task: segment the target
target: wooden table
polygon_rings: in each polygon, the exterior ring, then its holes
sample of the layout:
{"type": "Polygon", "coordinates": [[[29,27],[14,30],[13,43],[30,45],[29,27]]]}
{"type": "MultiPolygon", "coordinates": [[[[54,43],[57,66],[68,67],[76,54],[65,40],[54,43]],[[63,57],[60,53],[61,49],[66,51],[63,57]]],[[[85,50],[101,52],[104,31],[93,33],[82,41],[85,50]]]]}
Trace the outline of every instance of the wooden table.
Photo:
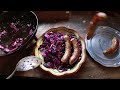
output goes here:
{"type": "MultiPolygon", "coordinates": [[[[120,67],[112,68],[105,67],[101,65],[92,59],[88,53],[87,51],[87,57],[85,62],[79,70],[78,72],[69,76],[62,77],[62,78],[71,79],[119,79],[120,77],[120,67]]],[[[46,31],[51,28],[56,27],[63,26],[74,29],[75,30],[79,32],[83,38],[85,38],[86,30],[89,24],[89,23],[93,16],[96,12],[94,11],[76,11],[72,12],[70,19],[67,21],[62,21],[50,23],[44,22],[39,21],[38,32],[37,30],[36,37],[38,37],[44,33],[46,31]]],[[[26,56],[33,55],[34,47],[34,45],[30,47],[26,49],[27,48],[22,49],[15,53],[7,57],[1,57],[0,60],[0,72],[1,76],[5,75],[9,75],[14,69],[17,62],[22,58],[26,56]]],[[[58,77],[53,77],[55,76],[50,75],[42,70],[38,67],[38,68],[31,70],[30,70],[26,72],[17,72],[15,73],[15,77],[19,76],[20,77],[32,77],[46,79],[58,79],[58,77]]],[[[99,23],[99,25],[105,25],[110,26],[115,29],[120,30],[120,12],[118,11],[116,11],[112,12],[108,11],[106,12],[108,15],[108,19],[104,22],[99,23]]]]}

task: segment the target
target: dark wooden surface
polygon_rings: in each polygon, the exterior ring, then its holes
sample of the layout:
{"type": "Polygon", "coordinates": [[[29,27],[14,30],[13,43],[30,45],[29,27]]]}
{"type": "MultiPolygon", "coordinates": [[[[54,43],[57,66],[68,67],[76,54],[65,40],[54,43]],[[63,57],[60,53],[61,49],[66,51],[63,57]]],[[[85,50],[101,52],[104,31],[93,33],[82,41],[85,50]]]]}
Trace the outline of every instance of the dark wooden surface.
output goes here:
{"type": "MultiPolygon", "coordinates": [[[[88,53],[87,52],[87,57],[85,62],[82,66],[77,73],[70,75],[71,76],[60,77],[58,78],[75,79],[119,79],[120,77],[120,67],[112,68],[105,67],[96,62],[90,57],[88,53]]],[[[74,30],[78,31],[83,38],[85,38],[86,30],[89,24],[89,23],[93,16],[96,12],[94,11],[76,11],[72,12],[71,11],[71,15],[68,21],[62,21],[49,23],[41,21],[39,21],[39,25],[38,30],[36,34],[36,37],[38,37],[44,33],[46,31],[51,28],[56,27],[63,26],[74,29],[74,30]]],[[[33,55],[34,47],[34,45],[26,49],[22,49],[19,51],[9,56],[5,57],[0,57],[0,72],[1,76],[6,75],[6,76],[10,74],[14,69],[17,62],[22,58],[29,55],[33,55]]],[[[46,79],[56,79],[59,77],[55,77],[45,72],[38,67],[38,68],[31,70],[30,70],[26,72],[16,72],[14,76],[27,77],[32,77],[46,79]]],[[[105,12],[108,14],[108,19],[103,22],[102,22],[97,25],[105,25],[109,26],[118,30],[120,30],[120,12],[118,11],[109,11],[105,12]]]]}

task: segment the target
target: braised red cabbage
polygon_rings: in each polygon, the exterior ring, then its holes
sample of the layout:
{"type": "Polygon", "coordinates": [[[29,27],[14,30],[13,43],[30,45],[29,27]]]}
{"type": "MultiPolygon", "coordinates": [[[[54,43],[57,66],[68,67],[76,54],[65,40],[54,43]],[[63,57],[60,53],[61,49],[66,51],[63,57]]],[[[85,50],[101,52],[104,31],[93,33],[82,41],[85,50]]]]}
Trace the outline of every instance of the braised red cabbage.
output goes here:
{"type": "MultiPolygon", "coordinates": [[[[72,65],[62,63],[61,60],[62,56],[63,56],[65,51],[65,47],[64,34],[59,32],[55,33],[53,32],[49,32],[45,34],[44,37],[42,45],[40,45],[39,49],[42,53],[43,58],[44,56],[44,62],[45,60],[44,66],[48,68],[52,68],[60,70],[65,71],[68,69],[72,68],[76,63],[72,65]]],[[[82,51],[81,42],[79,41],[80,50],[80,54],[79,58],[77,62],[81,60],[81,55],[82,51]]],[[[72,38],[78,38],[73,34],[69,34],[69,37],[72,38]]]]}

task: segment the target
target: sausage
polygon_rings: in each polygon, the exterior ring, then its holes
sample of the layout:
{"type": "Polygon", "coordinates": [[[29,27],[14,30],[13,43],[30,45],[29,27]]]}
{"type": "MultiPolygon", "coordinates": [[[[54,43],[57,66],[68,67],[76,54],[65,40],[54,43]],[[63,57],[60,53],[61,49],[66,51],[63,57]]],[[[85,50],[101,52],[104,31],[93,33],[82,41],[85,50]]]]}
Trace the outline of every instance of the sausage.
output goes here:
{"type": "Polygon", "coordinates": [[[69,64],[71,65],[76,62],[78,58],[80,53],[79,46],[78,42],[76,38],[72,38],[71,41],[73,45],[74,50],[72,55],[69,60],[69,64]]]}
{"type": "Polygon", "coordinates": [[[103,51],[104,54],[107,55],[115,52],[119,47],[119,42],[117,38],[115,36],[112,40],[112,46],[106,50],[103,51]]]}
{"type": "Polygon", "coordinates": [[[101,21],[107,18],[107,15],[105,13],[101,12],[100,12],[95,15],[90,23],[90,24],[87,30],[87,39],[88,39],[92,38],[94,33],[96,29],[96,27],[99,21],[101,21]]]}
{"type": "Polygon", "coordinates": [[[61,62],[66,63],[68,63],[69,59],[71,55],[71,44],[70,37],[67,35],[64,36],[65,44],[65,52],[62,58],[61,57],[61,62]]]}

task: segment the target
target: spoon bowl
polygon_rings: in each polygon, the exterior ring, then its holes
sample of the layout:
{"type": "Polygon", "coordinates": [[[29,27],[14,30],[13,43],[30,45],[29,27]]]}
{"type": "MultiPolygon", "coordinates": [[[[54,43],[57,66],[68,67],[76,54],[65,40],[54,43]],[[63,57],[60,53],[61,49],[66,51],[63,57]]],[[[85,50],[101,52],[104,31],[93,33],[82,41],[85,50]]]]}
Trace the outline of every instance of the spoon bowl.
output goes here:
{"type": "Polygon", "coordinates": [[[43,61],[39,60],[41,59],[35,56],[28,56],[23,58],[22,58],[17,64],[14,70],[6,79],[10,79],[14,74],[16,71],[27,71],[33,69],[34,69],[39,66],[42,62],[43,61]]]}

